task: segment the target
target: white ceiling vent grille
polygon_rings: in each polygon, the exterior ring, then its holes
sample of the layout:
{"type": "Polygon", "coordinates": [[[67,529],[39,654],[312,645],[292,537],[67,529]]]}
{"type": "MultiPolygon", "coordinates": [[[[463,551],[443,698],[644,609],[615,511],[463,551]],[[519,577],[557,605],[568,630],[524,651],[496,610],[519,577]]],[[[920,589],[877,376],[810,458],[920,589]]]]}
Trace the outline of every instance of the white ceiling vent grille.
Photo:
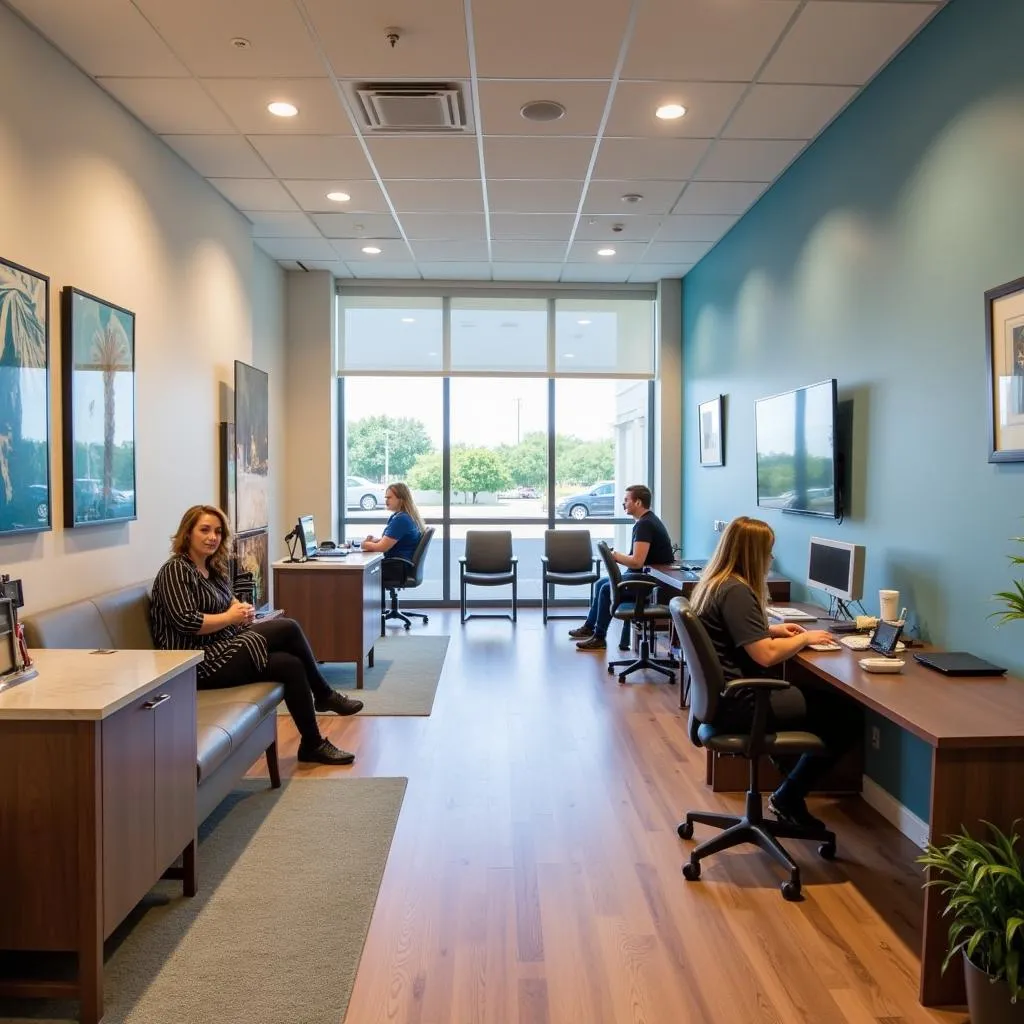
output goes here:
{"type": "Polygon", "coordinates": [[[460,85],[449,83],[366,83],[355,88],[355,95],[368,131],[374,133],[463,133],[473,130],[468,122],[467,108],[460,85]]]}

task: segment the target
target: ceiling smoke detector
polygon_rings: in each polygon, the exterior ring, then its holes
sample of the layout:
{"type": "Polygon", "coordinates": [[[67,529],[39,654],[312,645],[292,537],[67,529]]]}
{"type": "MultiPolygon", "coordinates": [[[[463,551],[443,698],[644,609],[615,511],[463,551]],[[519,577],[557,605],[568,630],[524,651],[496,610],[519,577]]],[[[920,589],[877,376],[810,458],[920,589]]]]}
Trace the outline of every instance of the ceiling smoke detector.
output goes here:
{"type": "Polygon", "coordinates": [[[527,120],[540,123],[546,123],[558,120],[564,116],[566,112],[565,106],[555,101],[547,100],[535,100],[524,104],[520,110],[521,116],[527,120]]]}
{"type": "Polygon", "coordinates": [[[231,44],[234,48],[242,50],[251,48],[251,42],[247,39],[243,37],[236,37],[231,40],[231,44]]]}
{"type": "Polygon", "coordinates": [[[642,194],[632,193],[627,193],[622,196],[621,199],[624,203],[631,204],[635,204],[641,202],[643,198],[642,194]]]}

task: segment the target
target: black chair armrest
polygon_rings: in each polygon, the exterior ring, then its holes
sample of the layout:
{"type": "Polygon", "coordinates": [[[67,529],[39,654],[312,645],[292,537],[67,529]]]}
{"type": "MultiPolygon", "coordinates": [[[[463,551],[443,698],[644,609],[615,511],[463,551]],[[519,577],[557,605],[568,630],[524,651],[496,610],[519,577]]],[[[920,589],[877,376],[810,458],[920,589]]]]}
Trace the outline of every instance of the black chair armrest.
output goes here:
{"type": "Polygon", "coordinates": [[[755,696],[754,716],[746,748],[746,757],[757,757],[764,751],[764,742],[767,731],[767,722],[771,693],[789,688],[790,684],[784,680],[765,678],[746,678],[729,681],[724,688],[724,694],[738,694],[744,691],[753,692],[755,696]]]}
{"type": "Polygon", "coordinates": [[[723,694],[733,694],[744,690],[757,691],[774,691],[788,689],[791,684],[785,680],[773,678],[741,678],[727,682],[723,689],[723,694]]]}

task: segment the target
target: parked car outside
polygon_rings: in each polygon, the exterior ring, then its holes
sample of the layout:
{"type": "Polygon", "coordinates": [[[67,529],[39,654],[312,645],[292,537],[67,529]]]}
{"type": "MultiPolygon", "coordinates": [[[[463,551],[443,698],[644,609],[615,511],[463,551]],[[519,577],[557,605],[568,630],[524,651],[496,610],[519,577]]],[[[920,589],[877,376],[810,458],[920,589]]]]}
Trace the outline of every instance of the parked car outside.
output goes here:
{"type": "Polygon", "coordinates": [[[566,518],[578,521],[591,517],[610,517],[614,516],[615,488],[614,481],[602,481],[595,484],[589,491],[573,494],[561,499],[555,506],[555,515],[559,518],[566,518]]]}
{"type": "Polygon", "coordinates": [[[355,476],[348,476],[346,480],[346,505],[348,509],[357,508],[368,512],[385,505],[385,494],[386,488],[382,485],[373,483],[361,477],[355,476]]]}
{"type": "Polygon", "coordinates": [[[525,486],[519,486],[517,490],[517,496],[522,499],[537,499],[539,496],[537,489],[535,487],[523,485],[525,486]]]}

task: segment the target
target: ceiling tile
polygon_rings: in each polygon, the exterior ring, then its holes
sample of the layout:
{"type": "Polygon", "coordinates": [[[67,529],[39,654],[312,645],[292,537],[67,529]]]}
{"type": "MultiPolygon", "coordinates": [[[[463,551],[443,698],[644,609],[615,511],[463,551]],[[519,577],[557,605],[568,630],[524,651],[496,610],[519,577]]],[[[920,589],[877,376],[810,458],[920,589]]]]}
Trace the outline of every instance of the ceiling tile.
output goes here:
{"type": "Polygon", "coordinates": [[[487,135],[596,136],[609,90],[610,82],[524,81],[483,81],[479,83],[481,114],[480,131],[487,135]],[[537,122],[526,120],[520,112],[525,103],[537,100],[552,100],[561,104],[566,110],[564,116],[555,121],[537,122]]]}
{"type": "Polygon", "coordinates": [[[367,139],[370,155],[382,179],[400,179],[414,177],[420,179],[440,178],[477,179],[481,176],[475,138],[463,136],[431,137],[383,137],[367,139]]]}
{"type": "Polygon", "coordinates": [[[616,251],[614,256],[608,257],[601,257],[597,256],[597,250],[603,247],[600,243],[592,241],[576,241],[571,248],[567,258],[568,262],[588,262],[600,265],[613,264],[617,266],[630,265],[640,260],[647,246],[645,242],[616,242],[612,246],[616,251]]]}
{"type": "Polygon", "coordinates": [[[623,79],[653,79],[670,81],[679,77],[682,69],[690,80],[743,82],[752,80],[798,6],[796,0],[647,0],[641,5],[623,72],[623,79]]]}
{"type": "Polygon", "coordinates": [[[193,74],[199,77],[230,77],[257,78],[271,76],[313,76],[324,73],[324,69],[304,23],[291,0],[215,0],[132,0],[193,74]],[[234,38],[245,38],[251,45],[241,50],[232,44],[234,38]]]}
{"type": "Polygon", "coordinates": [[[164,142],[173,149],[203,177],[267,178],[272,176],[259,156],[242,136],[234,135],[205,135],[172,134],[160,136],[164,142]]]}
{"type": "Polygon", "coordinates": [[[283,183],[301,208],[310,212],[389,212],[386,200],[376,180],[314,179],[286,179],[283,183]],[[343,192],[351,196],[349,203],[338,203],[326,198],[329,192],[343,192]]]}
{"type": "Polygon", "coordinates": [[[488,198],[491,211],[501,213],[575,213],[578,209],[583,181],[551,180],[495,179],[488,179],[488,198]]]}
{"type": "Polygon", "coordinates": [[[562,262],[552,263],[535,263],[531,262],[517,263],[510,263],[494,262],[491,266],[493,279],[505,281],[539,281],[550,282],[559,280],[563,266],[562,262]]]}
{"type": "Polygon", "coordinates": [[[492,245],[492,262],[504,261],[518,263],[563,262],[566,253],[567,243],[554,241],[493,240],[492,245]]]}
{"type": "Polygon", "coordinates": [[[385,186],[396,208],[403,211],[431,213],[436,212],[483,212],[482,191],[479,180],[412,180],[390,179],[385,182],[385,186]]]}
{"type": "Polygon", "coordinates": [[[485,239],[486,235],[484,214],[463,213],[457,214],[406,213],[400,211],[399,216],[403,228],[410,239],[442,240],[485,239]]]}
{"type": "Polygon", "coordinates": [[[379,262],[383,264],[392,264],[413,262],[412,256],[406,243],[400,239],[336,239],[331,244],[337,256],[349,263],[356,262],[379,262]],[[375,256],[363,253],[362,249],[370,244],[379,248],[383,251],[375,256]]]}
{"type": "Polygon", "coordinates": [[[656,236],[658,242],[692,241],[699,242],[714,242],[721,238],[739,219],[737,215],[680,215],[667,217],[663,222],[656,236]]]}
{"type": "Polygon", "coordinates": [[[601,0],[600,16],[596,16],[592,0],[521,0],[513,5],[506,0],[474,0],[472,7],[478,75],[482,78],[591,79],[610,79],[615,67],[630,8],[630,0],[601,0]]]}
{"type": "Polygon", "coordinates": [[[337,75],[341,77],[390,81],[403,78],[444,80],[470,76],[463,0],[431,0],[428,5],[419,0],[389,0],[385,10],[375,4],[340,3],[336,0],[305,0],[305,5],[322,46],[337,75]],[[383,30],[390,25],[400,26],[400,38],[392,48],[383,30]]]}
{"type": "Polygon", "coordinates": [[[635,267],[629,278],[630,283],[653,283],[665,279],[681,278],[692,268],[693,264],[646,264],[642,263],[635,267]]]}
{"type": "Polygon", "coordinates": [[[100,78],[97,83],[126,107],[155,134],[185,134],[195,132],[232,132],[234,126],[194,79],[174,78],[100,78]]]}
{"type": "Polygon", "coordinates": [[[756,85],[746,97],[723,134],[727,138],[766,139],[812,139],[836,116],[856,93],[856,88],[845,86],[756,85]]]}
{"type": "Polygon", "coordinates": [[[362,179],[371,176],[363,151],[355,137],[317,135],[249,135],[247,139],[262,157],[277,177],[303,179],[347,178],[362,179]]]}
{"type": "Polygon", "coordinates": [[[642,182],[623,180],[591,180],[583,209],[584,214],[658,215],[667,213],[675,202],[684,186],[683,181],[646,181],[642,182]],[[637,194],[643,198],[635,203],[623,202],[622,195],[637,194]]]}
{"type": "Polygon", "coordinates": [[[576,232],[576,239],[605,242],[618,248],[622,242],[640,242],[645,243],[651,240],[657,230],[662,218],[656,215],[631,215],[609,216],[603,215],[582,218],[576,232]],[[613,230],[614,225],[621,225],[622,231],[613,230]]]}
{"type": "Polygon", "coordinates": [[[484,141],[484,161],[488,177],[507,179],[583,179],[586,174],[595,140],[584,138],[549,138],[495,137],[487,136],[484,141]]]}
{"type": "Polygon", "coordinates": [[[320,233],[304,212],[266,212],[246,211],[245,215],[253,224],[252,234],[254,238],[282,238],[293,239],[310,237],[319,239],[320,233]]]}
{"type": "Polygon", "coordinates": [[[486,260],[475,262],[419,262],[419,268],[424,280],[440,279],[455,280],[491,280],[491,266],[486,260]]]}
{"type": "Polygon", "coordinates": [[[565,282],[594,283],[623,283],[627,281],[632,268],[631,264],[622,265],[606,264],[589,264],[581,263],[570,263],[563,265],[560,280],[565,282]]]}
{"type": "Polygon", "coordinates": [[[319,238],[286,239],[282,238],[259,238],[254,241],[261,249],[273,258],[281,260],[320,260],[333,261],[337,259],[338,255],[328,240],[319,238]]]}
{"type": "Polygon", "coordinates": [[[490,219],[492,238],[507,240],[548,240],[559,241],[563,246],[567,245],[575,218],[574,214],[522,214],[507,213],[503,214],[492,214],[490,219]]]}
{"type": "Polygon", "coordinates": [[[244,134],[319,134],[350,135],[354,132],[342,105],[329,80],[329,78],[282,79],[205,78],[201,80],[204,87],[230,118],[236,128],[244,134]],[[298,115],[288,118],[277,117],[268,111],[267,105],[277,101],[288,101],[298,108],[298,115]]]}
{"type": "Polygon", "coordinates": [[[643,262],[650,264],[675,264],[686,263],[695,264],[716,244],[712,242],[657,242],[651,244],[644,255],[643,262]]]}
{"type": "Polygon", "coordinates": [[[68,3],[64,0],[10,0],[10,5],[17,10],[62,51],[91,76],[141,76],[188,77],[189,73],[134,5],[124,0],[91,0],[87,3],[68,3]]]}
{"type": "Polygon", "coordinates": [[[486,264],[489,259],[486,241],[481,239],[435,241],[417,240],[412,242],[414,257],[418,262],[475,261],[482,261],[486,264]]]}
{"type": "Polygon", "coordinates": [[[282,212],[298,210],[298,206],[279,181],[268,179],[209,178],[210,183],[230,202],[239,210],[250,211],[282,212]]]}
{"type": "Polygon", "coordinates": [[[753,205],[769,185],[764,182],[690,182],[672,212],[676,214],[742,214],[753,205]]]}
{"type": "Polygon", "coordinates": [[[353,276],[360,279],[369,279],[385,281],[395,279],[420,279],[420,273],[416,264],[410,261],[405,263],[395,262],[388,263],[373,261],[364,261],[347,260],[347,264],[353,276]]]}
{"type": "Polygon", "coordinates": [[[803,149],[803,143],[795,141],[759,141],[723,140],[713,144],[708,156],[694,177],[700,180],[729,181],[755,181],[774,180],[803,149]]]}
{"type": "Polygon", "coordinates": [[[717,136],[743,94],[746,84],[730,82],[655,83],[645,82],[621,82],[617,88],[605,135],[611,137],[640,137],[649,138],[668,137],[711,138],[717,136]],[[676,120],[661,120],[654,115],[658,106],[677,102],[686,108],[686,115],[676,120]]]}
{"type": "Polygon", "coordinates": [[[700,139],[632,139],[606,138],[602,141],[593,177],[602,179],[641,180],[664,180],[676,178],[684,180],[690,177],[710,145],[710,140],[700,139]]]}
{"type": "Polygon", "coordinates": [[[339,260],[329,261],[312,260],[308,261],[303,261],[303,265],[308,271],[321,270],[325,270],[331,272],[335,277],[342,278],[351,278],[352,275],[345,263],[339,260]]]}
{"type": "Polygon", "coordinates": [[[400,239],[400,233],[393,217],[388,213],[339,213],[310,213],[311,220],[325,237],[333,239],[400,239]]]}
{"type": "Polygon", "coordinates": [[[894,55],[925,22],[936,8],[922,3],[886,3],[845,1],[843,2],[811,2],[807,4],[760,77],[761,82],[776,82],[863,85],[894,55]]]}

